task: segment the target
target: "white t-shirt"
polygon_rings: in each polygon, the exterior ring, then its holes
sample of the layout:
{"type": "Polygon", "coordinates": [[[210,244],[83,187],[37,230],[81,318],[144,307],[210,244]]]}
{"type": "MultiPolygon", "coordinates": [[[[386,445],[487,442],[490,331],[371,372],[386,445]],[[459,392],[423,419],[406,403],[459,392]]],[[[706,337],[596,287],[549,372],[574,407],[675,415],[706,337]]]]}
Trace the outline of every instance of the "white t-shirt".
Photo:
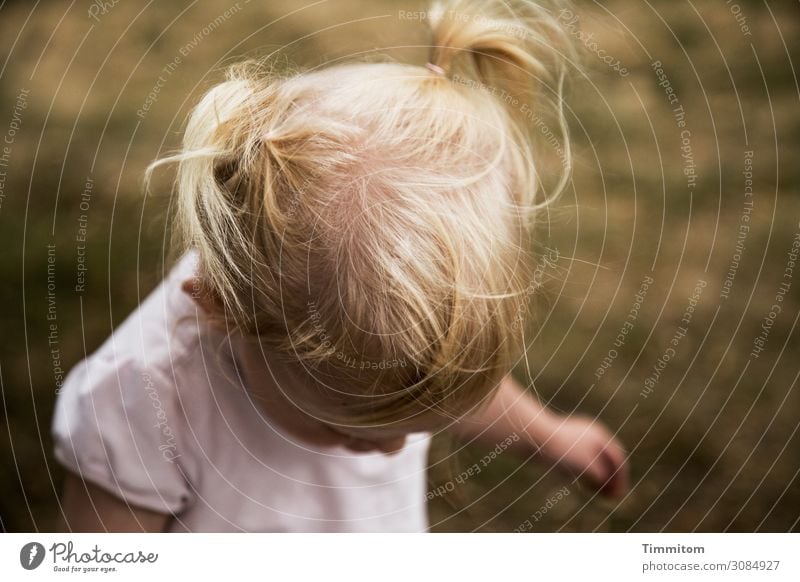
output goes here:
{"type": "Polygon", "coordinates": [[[181,289],[181,282],[194,274],[196,255],[187,254],[143,303],[96,352],[78,364],[66,378],[57,401],[53,425],[56,458],[69,469],[136,506],[173,515],[171,531],[370,532],[416,532],[428,530],[425,496],[429,433],[409,434],[404,448],[395,455],[353,452],[340,446],[314,446],[289,435],[270,420],[262,405],[251,400],[238,377],[229,346],[203,322],[195,303],[181,289]]]}

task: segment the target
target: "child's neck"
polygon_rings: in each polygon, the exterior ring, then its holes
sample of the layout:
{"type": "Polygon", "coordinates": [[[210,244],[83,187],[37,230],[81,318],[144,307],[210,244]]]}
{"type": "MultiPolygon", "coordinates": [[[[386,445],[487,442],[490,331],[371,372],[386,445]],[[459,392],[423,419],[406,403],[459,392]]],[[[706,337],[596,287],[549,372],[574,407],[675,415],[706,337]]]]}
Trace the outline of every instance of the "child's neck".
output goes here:
{"type": "Polygon", "coordinates": [[[260,405],[264,413],[280,428],[293,435],[310,443],[320,445],[330,445],[337,444],[334,433],[308,411],[311,392],[319,393],[286,365],[281,363],[275,356],[262,349],[256,342],[243,339],[232,343],[236,352],[236,358],[245,387],[253,400],[260,405]]]}

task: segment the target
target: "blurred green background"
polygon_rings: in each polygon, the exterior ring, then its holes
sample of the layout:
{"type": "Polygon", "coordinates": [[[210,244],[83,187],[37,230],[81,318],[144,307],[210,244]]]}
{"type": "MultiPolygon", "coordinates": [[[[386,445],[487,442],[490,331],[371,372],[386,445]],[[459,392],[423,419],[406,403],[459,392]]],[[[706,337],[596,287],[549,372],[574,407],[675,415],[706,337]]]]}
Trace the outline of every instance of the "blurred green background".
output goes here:
{"type": "MultiPolygon", "coordinates": [[[[560,257],[547,271],[528,330],[530,367],[516,370],[554,409],[597,415],[612,427],[630,450],[634,488],[620,504],[601,501],[546,465],[502,454],[477,476],[430,501],[433,531],[512,531],[528,520],[533,531],[798,531],[800,504],[798,309],[800,269],[785,277],[789,250],[800,229],[798,76],[800,19],[796,3],[696,1],[619,2],[577,2],[573,19],[564,19],[581,47],[585,74],[577,75],[567,99],[577,159],[573,182],[553,214],[542,218],[539,241],[560,257]],[[698,281],[705,283],[686,330],[650,392],[645,389],[678,330],[698,281]],[[759,357],[750,354],[782,284],[788,287],[759,357]],[[681,128],[652,64],[659,60],[686,116],[681,128]],[[654,279],[628,334],[615,344],[645,276],[654,279]],[[690,188],[681,151],[686,129],[697,179],[690,188]],[[745,156],[752,150],[753,196],[745,197],[745,156]],[[565,485],[569,494],[549,503],[565,485]]],[[[146,164],[177,145],[188,108],[220,75],[223,66],[244,56],[264,56],[281,49],[278,65],[314,66],[341,58],[366,58],[383,51],[398,60],[424,64],[429,36],[424,24],[400,16],[400,12],[426,9],[421,2],[346,0],[299,1],[31,2],[5,0],[0,7],[0,216],[3,328],[0,368],[4,428],[0,431],[0,517],[5,531],[49,530],[56,526],[62,471],[52,458],[49,431],[59,364],[65,371],[96,348],[158,282],[168,264],[169,175],[162,175],[145,195],[141,178],[146,164]],[[80,242],[75,239],[85,226],[85,288],[77,291],[80,242]],[[52,261],[48,296],[48,255],[52,261]]],[[[435,489],[485,455],[487,448],[473,443],[451,457],[444,442],[434,443],[430,487],[435,489]]]]}

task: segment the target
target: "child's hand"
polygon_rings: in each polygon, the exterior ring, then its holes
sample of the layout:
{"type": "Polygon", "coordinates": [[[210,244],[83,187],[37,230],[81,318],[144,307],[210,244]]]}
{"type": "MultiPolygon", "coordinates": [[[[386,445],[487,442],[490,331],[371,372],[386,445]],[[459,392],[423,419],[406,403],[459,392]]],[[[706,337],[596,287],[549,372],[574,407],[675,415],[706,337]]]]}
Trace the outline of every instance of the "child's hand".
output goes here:
{"type": "Polygon", "coordinates": [[[586,484],[593,489],[599,490],[600,494],[607,497],[620,498],[627,492],[629,475],[625,452],[620,443],[603,424],[591,418],[582,416],[553,416],[550,436],[541,446],[540,452],[544,457],[557,463],[559,468],[573,476],[578,476],[586,484]]]}

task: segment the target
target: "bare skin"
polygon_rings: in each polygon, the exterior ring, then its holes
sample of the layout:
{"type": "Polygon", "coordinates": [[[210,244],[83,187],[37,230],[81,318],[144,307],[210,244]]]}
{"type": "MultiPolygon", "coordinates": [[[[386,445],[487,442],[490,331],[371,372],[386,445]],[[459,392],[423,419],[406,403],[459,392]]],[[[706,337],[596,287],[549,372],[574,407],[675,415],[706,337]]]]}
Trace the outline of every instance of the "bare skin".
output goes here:
{"type": "MultiPolygon", "coordinates": [[[[521,437],[515,444],[515,452],[526,457],[536,454],[572,478],[576,478],[587,487],[608,498],[620,498],[628,492],[629,469],[623,447],[605,425],[589,417],[558,415],[548,410],[510,375],[504,378],[492,400],[478,411],[453,423],[450,419],[423,417],[402,429],[349,428],[329,426],[307,414],[288,401],[279,386],[283,382],[295,380],[289,371],[266,365],[262,354],[244,353],[242,360],[254,377],[270,378],[276,373],[275,381],[267,381],[255,388],[255,395],[270,407],[271,417],[287,431],[309,442],[322,445],[340,445],[356,452],[379,452],[392,455],[404,447],[407,433],[425,431],[436,432],[445,428],[466,439],[476,439],[492,447],[515,433],[521,437]]],[[[166,531],[171,516],[131,506],[112,494],[72,474],[68,474],[63,495],[64,531],[83,532],[151,532],[166,531]]],[[[192,294],[199,287],[197,280],[186,280],[182,288],[205,310],[214,309],[214,305],[192,294]]]]}
{"type": "Polygon", "coordinates": [[[462,437],[479,439],[487,445],[493,446],[515,432],[522,437],[517,443],[517,452],[526,457],[537,453],[545,462],[552,463],[565,475],[576,478],[589,489],[598,491],[600,495],[610,498],[621,498],[627,493],[629,485],[629,469],[624,448],[605,425],[590,417],[577,415],[559,415],[548,410],[510,375],[505,377],[492,401],[480,413],[463,418],[454,428],[462,437]]]}
{"type": "Polygon", "coordinates": [[[118,497],[68,471],[66,476],[62,498],[63,515],[60,530],[74,532],[165,532],[170,519],[168,515],[129,505],[118,497]]]}

